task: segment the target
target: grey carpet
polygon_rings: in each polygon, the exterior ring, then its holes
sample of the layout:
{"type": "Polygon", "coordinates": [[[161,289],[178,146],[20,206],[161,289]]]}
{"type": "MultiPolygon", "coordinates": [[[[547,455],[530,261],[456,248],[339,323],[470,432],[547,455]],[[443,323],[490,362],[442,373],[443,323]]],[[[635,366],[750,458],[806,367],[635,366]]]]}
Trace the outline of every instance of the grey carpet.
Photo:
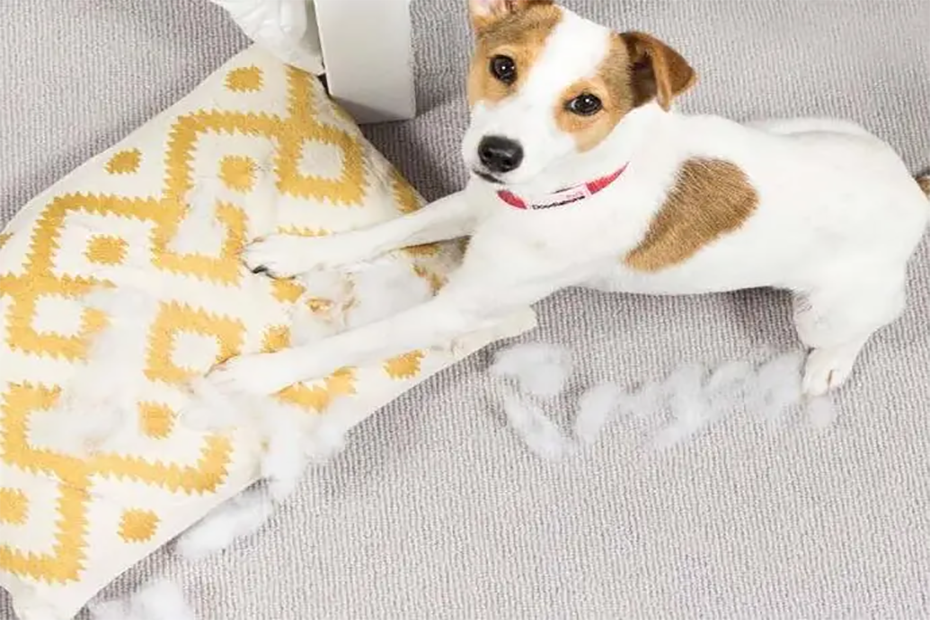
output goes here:
{"type": "MultiPolygon", "coordinates": [[[[616,422],[593,449],[557,464],[530,455],[509,432],[494,405],[499,388],[484,375],[490,351],[475,356],[398,400],[357,431],[346,454],[311,476],[265,531],[218,558],[193,567],[161,553],[125,575],[109,592],[114,596],[157,574],[180,579],[205,619],[248,620],[361,619],[836,618],[930,618],[930,424],[930,358],[928,249],[925,243],[913,265],[909,312],[870,344],[851,383],[838,399],[839,420],[828,430],[815,430],[799,416],[770,427],[748,418],[732,419],[674,450],[656,451],[644,430],[631,422],[616,422]]],[[[855,119],[892,142],[915,171],[930,164],[930,0],[576,0],[568,5],[607,24],[656,32],[682,50],[702,74],[700,85],[683,103],[687,110],[711,111],[741,118],[825,113],[855,119]]],[[[7,217],[32,195],[178,98],[244,43],[220,13],[199,0],[40,0],[4,6],[0,29],[4,52],[0,97],[0,213],[7,217]]],[[[661,375],[682,361],[746,358],[764,347],[796,347],[783,296],[755,291],[732,295],[667,299],[568,292],[540,305],[542,328],[526,339],[565,343],[577,353],[574,393],[600,379],[635,382],[661,375]]],[[[413,0],[420,116],[412,122],[367,128],[368,135],[428,197],[438,197],[462,184],[457,142],[466,120],[462,94],[468,41],[462,0],[413,0]]],[[[568,397],[549,409],[570,416],[568,397]]],[[[0,619],[12,616],[0,597],[0,619]]]]}

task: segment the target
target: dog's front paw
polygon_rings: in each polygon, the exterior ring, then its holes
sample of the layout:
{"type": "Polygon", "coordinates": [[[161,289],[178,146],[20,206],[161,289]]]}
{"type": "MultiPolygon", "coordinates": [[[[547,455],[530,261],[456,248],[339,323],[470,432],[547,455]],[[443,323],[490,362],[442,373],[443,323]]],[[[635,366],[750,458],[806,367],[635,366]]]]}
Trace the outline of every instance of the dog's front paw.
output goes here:
{"type": "Polygon", "coordinates": [[[233,358],[214,368],[205,378],[213,390],[229,395],[241,394],[250,395],[272,395],[284,389],[297,381],[291,377],[288,365],[282,363],[277,354],[261,354],[233,358]]]}
{"type": "Polygon", "coordinates": [[[359,237],[358,233],[347,233],[338,235],[315,237],[305,237],[286,235],[274,235],[252,243],[243,251],[243,261],[254,273],[267,273],[274,277],[285,278],[316,270],[336,268],[367,260],[373,256],[372,248],[366,246],[364,237],[359,237]]]}

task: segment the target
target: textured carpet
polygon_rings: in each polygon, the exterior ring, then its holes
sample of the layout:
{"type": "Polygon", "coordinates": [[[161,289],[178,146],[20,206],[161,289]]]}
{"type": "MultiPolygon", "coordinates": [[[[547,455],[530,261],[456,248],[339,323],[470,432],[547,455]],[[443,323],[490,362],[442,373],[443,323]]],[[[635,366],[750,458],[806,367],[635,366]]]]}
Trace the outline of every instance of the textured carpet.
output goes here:
{"type": "MultiPolygon", "coordinates": [[[[562,618],[930,618],[930,357],[928,248],[925,243],[913,264],[908,314],[871,342],[851,383],[837,399],[839,418],[830,429],[815,429],[798,415],[771,426],[744,417],[724,422],[682,446],[660,452],[633,421],[615,423],[593,449],[562,462],[548,463],[528,453],[510,433],[495,405],[499,388],[484,375],[490,351],[480,354],[403,397],[358,430],[346,453],[329,467],[316,471],[265,531],[216,559],[192,566],[160,553],[123,577],[108,593],[116,595],[157,574],[178,578],[206,620],[562,618]]],[[[682,102],[688,111],[711,111],[739,118],[824,114],[856,119],[896,145],[914,171],[930,164],[930,0],[583,0],[568,5],[607,24],[653,31],[679,48],[701,72],[701,84],[682,102]]],[[[39,0],[5,6],[0,31],[5,50],[0,93],[0,211],[6,218],[31,196],[180,97],[245,43],[218,11],[198,0],[39,0]]],[[[739,359],[765,348],[796,348],[784,296],[754,291],[732,295],[669,299],[568,292],[540,305],[542,328],[527,338],[569,344],[579,360],[573,391],[605,378],[630,383],[662,375],[683,360],[739,359]]],[[[461,186],[457,141],[466,121],[463,97],[464,65],[469,44],[462,0],[414,0],[420,117],[411,122],[366,129],[368,134],[429,198],[461,186]]],[[[570,397],[549,408],[569,416],[570,397]]],[[[12,617],[0,595],[0,619],[12,617]]]]}

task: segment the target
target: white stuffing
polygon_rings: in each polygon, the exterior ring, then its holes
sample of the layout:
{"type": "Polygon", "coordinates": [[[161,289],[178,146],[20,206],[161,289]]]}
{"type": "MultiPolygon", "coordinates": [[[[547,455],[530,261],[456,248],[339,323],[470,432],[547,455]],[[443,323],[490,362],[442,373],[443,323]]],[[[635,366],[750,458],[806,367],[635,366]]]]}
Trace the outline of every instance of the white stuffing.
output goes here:
{"type": "Polygon", "coordinates": [[[157,312],[158,302],[151,296],[139,290],[100,288],[86,295],[81,302],[86,306],[106,313],[108,323],[94,338],[90,346],[85,366],[75,374],[63,392],[56,406],[42,415],[34,417],[30,433],[47,439],[60,449],[79,454],[98,450],[126,424],[135,418],[135,395],[144,376],[137,360],[145,359],[148,335],[139,327],[157,312]]]}
{"type": "Polygon", "coordinates": [[[708,391],[704,384],[705,369],[700,365],[688,364],[676,370],[666,379],[665,388],[673,421],[660,432],[656,439],[657,445],[662,446],[674,445],[694,435],[713,420],[720,413],[712,409],[708,391]]]}
{"type": "Polygon", "coordinates": [[[825,429],[830,427],[835,423],[837,415],[832,399],[830,395],[826,395],[810,399],[807,403],[806,409],[809,422],[814,428],[821,429],[825,429]]]}
{"type": "Polygon", "coordinates": [[[273,501],[279,503],[284,501],[292,495],[304,474],[309,463],[305,448],[307,433],[302,422],[306,414],[292,407],[276,402],[269,398],[264,406],[259,412],[262,429],[265,439],[265,444],[260,464],[260,475],[267,483],[269,493],[273,501]]]}
{"type": "Polygon", "coordinates": [[[541,457],[552,460],[561,458],[570,452],[573,447],[571,440],[565,436],[559,428],[533,403],[512,392],[505,395],[504,400],[504,411],[511,426],[521,438],[529,450],[541,457]]]}
{"type": "Polygon", "coordinates": [[[624,396],[621,402],[622,412],[635,417],[640,420],[648,420],[653,418],[664,406],[667,388],[663,382],[651,381],[644,384],[637,390],[624,396]]]}
{"type": "Polygon", "coordinates": [[[756,371],[749,395],[748,402],[749,407],[762,413],[765,418],[771,421],[779,419],[791,405],[798,404],[802,400],[801,369],[805,357],[799,353],[787,353],[779,356],[765,363],[756,371]]]}
{"type": "Polygon", "coordinates": [[[564,388],[572,369],[571,353],[564,347],[542,343],[528,343],[516,345],[498,352],[489,371],[495,376],[515,379],[522,391],[540,397],[551,397],[560,393],[564,388]]]}
{"type": "Polygon", "coordinates": [[[142,620],[137,616],[132,615],[130,609],[130,603],[128,599],[121,599],[97,603],[93,603],[89,605],[90,616],[91,620],[142,620]]]}
{"type": "Polygon", "coordinates": [[[265,487],[249,489],[216,509],[179,537],[176,548],[179,554],[189,560],[195,560],[225,549],[238,539],[255,533],[271,516],[277,504],[284,502],[293,494],[311,463],[325,463],[345,446],[345,431],[335,424],[328,424],[315,418],[309,418],[300,410],[263,396],[262,400],[252,399],[253,423],[264,442],[259,464],[260,477],[265,483],[265,487]]]}
{"type": "Polygon", "coordinates": [[[252,488],[235,497],[216,508],[200,521],[185,532],[178,538],[175,549],[183,557],[188,560],[198,560],[226,549],[236,540],[255,533],[266,523],[273,513],[274,503],[270,493],[261,488],[252,488]]]}
{"type": "Polygon", "coordinates": [[[496,377],[516,379],[523,395],[508,392],[503,401],[504,411],[512,428],[531,451],[547,459],[557,459],[574,452],[577,445],[592,445],[609,422],[620,415],[631,416],[653,428],[660,422],[653,443],[660,448],[674,446],[696,435],[712,424],[730,415],[754,415],[770,422],[778,421],[794,408],[802,406],[812,427],[823,429],[834,425],[837,414],[830,395],[805,401],[802,394],[801,372],[805,356],[799,351],[775,356],[758,365],[745,361],[727,362],[710,371],[701,364],[683,364],[662,380],[649,381],[629,393],[617,384],[603,383],[587,389],[578,401],[573,430],[574,440],[568,438],[528,396],[543,397],[554,396],[562,390],[572,368],[568,351],[561,347],[539,343],[517,345],[500,351],[489,371],[496,377]]]}
{"type": "Polygon", "coordinates": [[[576,436],[582,443],[589,444],[593,443],[614,414],[618,412],[621,406],[626,400],[626,394],[616,385],[609,383],[603,383],[586,390],[579,400],[577,413],[574,426],[574,432],[576,436]]]}
{"type": "Polygon", "coordinates": [[[255,398],[240,395],[235,399],[225,392],[219,389],[203,375],[192,379],[188,385],[190,397],[178,414],[180,421],[189,428],[201,431],[217,432],[244,425],[250,421],[255,405],[255,398]]]}
{"type": "Polygon", "coordinates": [[[167,580],[158,580],[147,585],[137,593],[127,599],[116,600],[93,604],[89,606],[90,615],[92,620],[196,620],[196,616],[187,603],[179,587],[167,580]]]}
{"type": "Polygon", "coordinates": [[[227,233],[216,217],[215,204],[219,184],[217,180],[201,178],[195,188],[189,192],[185,199],[188,209],[175,234],[169,242],[169,250],[179,254],[195,254],[200,253],[219,257],[227,233]]]}
{"type": "MultiPolygon", "coordinates": [[[[727,362],[710,371],[701,364],[686,364],[676,369],[663,380],[647,382],[629,393],[617,384],[603,383],[589,389],[579,398],[573,431],[578,444],[589,445],[595,442],[606,424],[619,415],[631,416],[657,430],[654,440],[657,447],[669,447],[691,438],[728,415],[753,415],[768,421],[777,421],[794,408],[804,405],[811,426],[824,429],[835,423],[836,413],[830,396],[806,401],[802,398],[801,373],[804,357],[799,351],[776,356],[756,366],[748,361],[727,362]]],[[[515,346],[500,353],[491,369],[492,374],[501,377],[516,377],[523,391],[539,397],[539,385],[552,385],[551,376],[562,379],[555,384],[564,385],[568,372],[559,348],[541,344],[515,346]],[[552,366],[559,367],[559,372],[552,371],[552,366]],[[549,383],[539,377],[550,377],[549,383]]],[[[572,452],[575,446],[535,404],[516,394],[508,394],[504,401],[504,410],[511,425],[530,450],[546,458],[558,458],[572,452]]]]}
{"type": "Polygon", "coordinates": [[[182,593],[178,587],[169,581],[161,580],[146,587],[131,599],[130,611],[142,620],[196,620],[195,616],[185,600],[182,593]]]}
{"type": "Polygon", "coordinates": [[[327,462],[344,450],[346,443],[346,436],[347,432],[343,425],[332,423],[321,423],[304,439],[304,453],[310,463],[318,464],[327,462]]]}
{"type": "Polygon", "coordinates": [[[745,399],[747,392],[750,388],[755,370],[751,363],[744,361],[726,362],[714,370],[707,382],[706,387],[709,393],[711,409],[725,411],[729,408],[736,408],[741,401],[745,399]]]}
{"type": "Polygon", "coordinates": [[[345,320],[345,328],[350,329],[360,327],[388,317],[394,316],[408,309],[426,302],[433,296],[428,282],[417,275],[409,263],[392,256],[385,256],[371,263],[363,264],[351,272],[353,296],[345,320]]]}
{"type": "Polygon", "coordinates": [[[169,243],[169,250],[181,255],[196,254],[205,254],[211,256],[216,256],[220,255],[225,234],[225,230],[212,211],[204,211],[193,209],[179,222],[177,233],[169,243]]]}

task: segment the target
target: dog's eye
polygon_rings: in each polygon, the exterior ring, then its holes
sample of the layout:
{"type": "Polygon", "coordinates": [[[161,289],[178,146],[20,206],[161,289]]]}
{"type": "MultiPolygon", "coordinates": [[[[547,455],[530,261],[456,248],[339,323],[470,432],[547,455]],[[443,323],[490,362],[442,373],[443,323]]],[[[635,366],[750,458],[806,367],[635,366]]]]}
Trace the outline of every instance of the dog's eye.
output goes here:
{"type": "Polygon", "coordinates": [[[497,79],[506,84],[512,84],[516,81],[517,75],[517,71],[516,64],[512,58],[501,55],[497,55],[492,58],[490,64],[490,71],[497,79]]]}
{"type": "Polygon", "coordinates": [[[585,116],[590,116],[600,111],[603,106],[602,101],[597,97],[588,93],[584,93],[568,102],[567,106],[568,110],[578,115],[585,116]]]}

